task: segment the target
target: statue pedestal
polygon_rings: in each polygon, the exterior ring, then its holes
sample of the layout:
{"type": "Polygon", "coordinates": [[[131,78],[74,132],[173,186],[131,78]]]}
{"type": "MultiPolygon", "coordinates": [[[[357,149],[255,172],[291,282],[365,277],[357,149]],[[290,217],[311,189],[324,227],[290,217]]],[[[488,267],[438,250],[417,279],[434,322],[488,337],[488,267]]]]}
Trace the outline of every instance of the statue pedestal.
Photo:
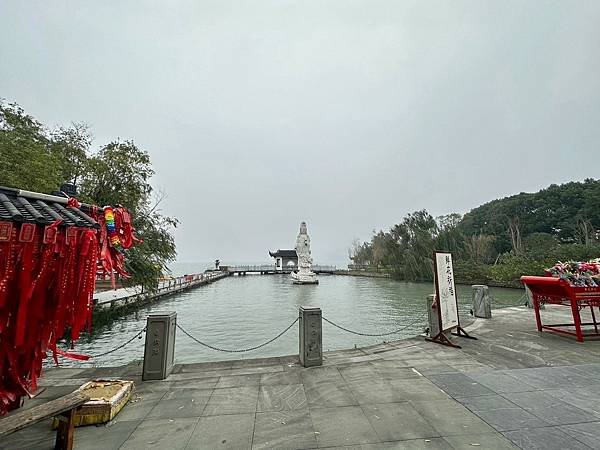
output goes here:
{"type": "Polygon", "coordinates": [[[319,282],[316,276],[316,274],[309,270],[307,271],[303,271],[302,268],[297,273],[292,271],[291,277],[294,284],[318,284],[319,282]]]}

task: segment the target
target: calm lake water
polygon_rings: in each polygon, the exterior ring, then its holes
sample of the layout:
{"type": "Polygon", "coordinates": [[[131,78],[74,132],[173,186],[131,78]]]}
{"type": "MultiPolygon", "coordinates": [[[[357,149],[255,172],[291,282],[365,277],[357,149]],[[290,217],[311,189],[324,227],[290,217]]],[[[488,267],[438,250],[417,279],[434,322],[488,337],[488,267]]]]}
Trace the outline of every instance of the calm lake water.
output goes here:
{"type": "MultiPolygon", "coordinates": [[[[179,324],[198,339],[220,348],[235,349],[252,347],[268,340],[287,327],[297,316],[299,306],[317,306],[322,308],[323,316],[347,328],[366,333],[380,333],[394,330],[418,320],[400,333],[383,338],[355,336],[323,322],[323,350],[346,349],[414,336],[422,333],[426,325],[426,317],[418,321],[425,311],[425,297],[434,289],[430,283],[407,283],[383,279],[323,275],[319,277],[320,285],[294,286],[288,275],[249,275],[245,277],[230,277],[166,299],[121,318],[105,328],[95,330],[93,337],[84,337],[77,343],[75,351],[93,355],[109,350],[132,337],[144,327],[148,313],[176,310],[179,324]]],[[[200,362],[298,354],[298,329],[296,324],[282,337],[266,347],[247,353],[222,353],[200,346],[178,330],[176,338],[176,363],[200,362]]],[[[137,339],[126,347],[111,354],[85,363],[62,360],[63,365],[109,366],[122,365],[143,357],[143,339],[137,339]]],[[[522,290],[491,288],[490,295],[500,304],[523,304],[522,290]]],[[[469,317],[471,290],[470,286],[457,286],[461,317],[469,317]]]]}

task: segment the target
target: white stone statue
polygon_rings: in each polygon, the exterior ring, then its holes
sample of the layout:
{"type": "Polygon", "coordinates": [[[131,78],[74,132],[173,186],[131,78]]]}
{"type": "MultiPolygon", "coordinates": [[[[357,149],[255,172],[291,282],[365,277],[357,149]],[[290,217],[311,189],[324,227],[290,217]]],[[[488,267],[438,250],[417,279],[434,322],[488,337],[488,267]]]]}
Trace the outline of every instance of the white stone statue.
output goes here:
{"type": "Polygon", "coordinates": [[[305,222],[302,222],[300,226],[300,232],[297,238],[295,249],[298,257],[298,272],[292,272],[291,276],[295,284],[317,284],[318,282],[316,274],[311,271],[312,261],[310,246],[310,238],[307,233],[307,227],[305,222]]]}

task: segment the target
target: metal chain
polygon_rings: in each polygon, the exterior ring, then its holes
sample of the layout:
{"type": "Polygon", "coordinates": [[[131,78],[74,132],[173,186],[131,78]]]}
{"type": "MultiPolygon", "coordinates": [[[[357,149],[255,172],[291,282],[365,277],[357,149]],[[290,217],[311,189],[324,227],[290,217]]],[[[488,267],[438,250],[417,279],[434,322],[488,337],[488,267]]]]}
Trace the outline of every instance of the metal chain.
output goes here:
{"type": "Polygon", "coordinates": [[[527,294],[523,294],[514,304],[502,303],[501,303],[496,299],[495,298],[490,296],[491,299],[493,303],[492,304],[494,305],[498,308],[510,307],[521,306],[521,302],[527,297],[527,294]]]}
{"type": "Polygon", "coordinates": [[[261,348],[273,342],[279,338],[287,332],[299,320],[298,316],[289,326],[276,336],[268,341],[256,346],[250,348],[240,349],[225,349],[217,347],[211,345],[201,341],[193,336],[178,324],[177,326],[183,333],[196,342],[201,345],[216,351],[224,352],[229,353],[238,353],[247,352],[261,348]]]}
{"type": "Polygon", "coordinates": [[[418,322],[424,318],[425,314],[421,314],[417,319],[402,327],[396,330],[389,332],[377,334],[363,333],[351,330],[347,328],[341,326],[331,321],[325,317],[322,317],[322,319],[335,327],[350,333],[362,336],[375,337],[380,337],[389,335],[396,334],[414,325],[418,322]]]}
{"type": "Polygon", "coordinates": [[[141,338],[141,335],[146,331],[146,327],[145,327],[130,339],[122,344],[108,351],[95,355],[90,355],[90,358],[98,358],[112,353],[126,346],[137,338],[141,338]]]}

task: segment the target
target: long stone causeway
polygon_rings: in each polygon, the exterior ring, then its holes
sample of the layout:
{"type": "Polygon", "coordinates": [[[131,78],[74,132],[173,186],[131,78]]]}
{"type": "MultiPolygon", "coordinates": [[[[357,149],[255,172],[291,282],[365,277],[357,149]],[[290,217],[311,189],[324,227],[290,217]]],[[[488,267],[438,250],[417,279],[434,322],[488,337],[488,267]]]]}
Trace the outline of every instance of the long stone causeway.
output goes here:
{"type": "Polygon", "coordinates": [[[129,305],[140,303],[145,301],[158,299],[211,283],[231,275],[226,272],[217,272],[215,271],[198,274],[188,275],[162,281],[158,283],[156,290],[149,292],[145,292],[142,287],[137,286],[104,291],[95,293],[93,298],[95,307],[101,310],[103,309],[118,308],[129,305]]]}

